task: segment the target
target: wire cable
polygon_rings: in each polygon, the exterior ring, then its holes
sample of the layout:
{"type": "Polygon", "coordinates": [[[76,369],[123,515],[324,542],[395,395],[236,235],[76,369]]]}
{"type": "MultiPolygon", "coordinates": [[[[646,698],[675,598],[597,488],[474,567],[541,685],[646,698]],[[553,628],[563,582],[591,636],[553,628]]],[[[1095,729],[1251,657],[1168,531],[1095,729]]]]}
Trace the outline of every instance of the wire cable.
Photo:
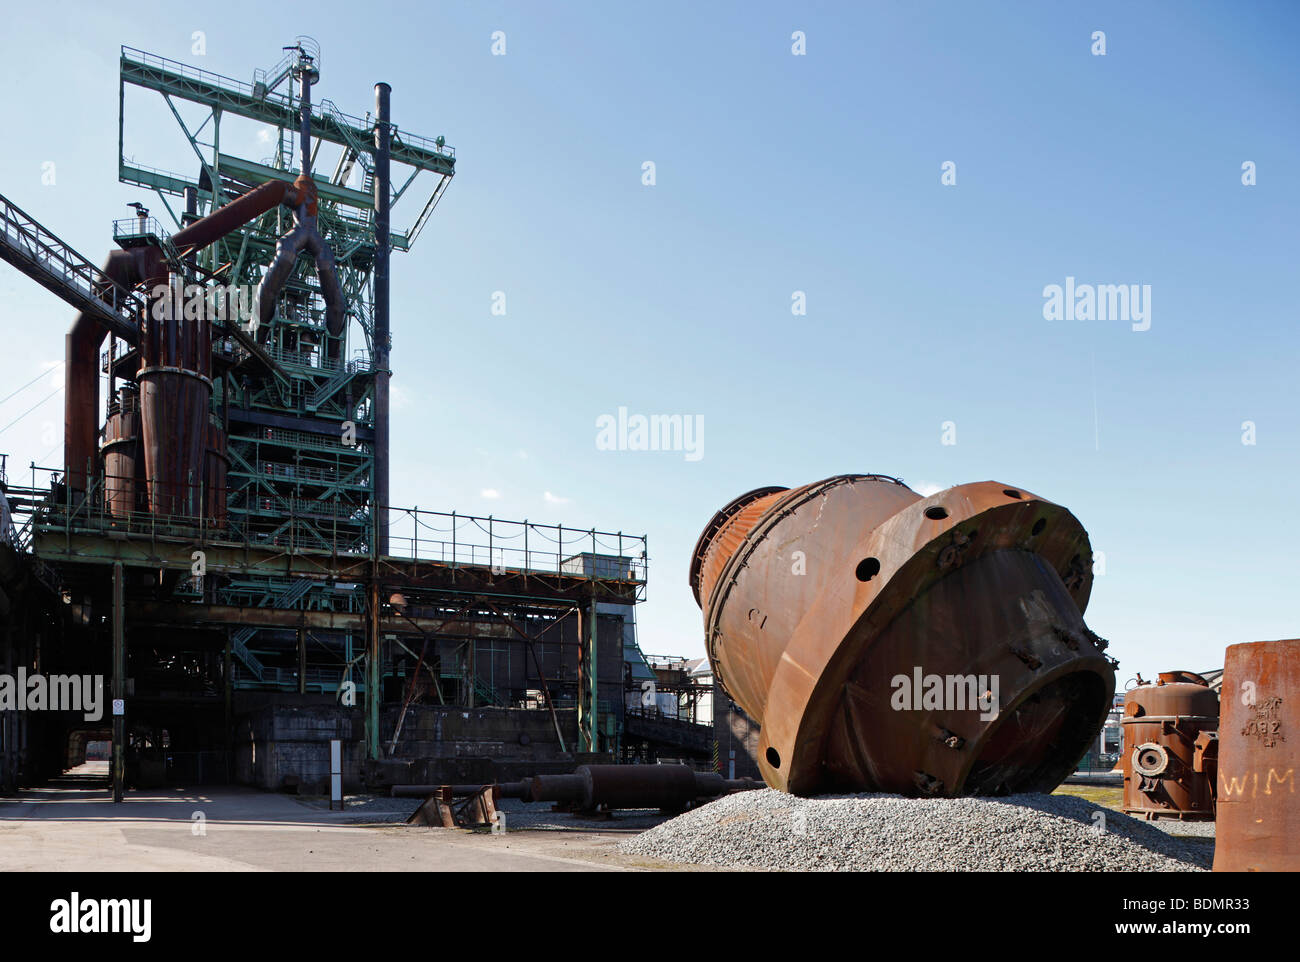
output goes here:
{"type": "Polygon", "coordinates": [[[58,362],[54,368],[48,369],[26,383],[4,398],[0,400],[0,404],[5,403],[56,369],[62,366],[64,362],[58,362]]]}
{"type": "Polygon", "coordinates": [[[20,415],[2,428],[0,428],[0,434],[2,434],[56,395],[65,389],[61,386],[20,415]]]}

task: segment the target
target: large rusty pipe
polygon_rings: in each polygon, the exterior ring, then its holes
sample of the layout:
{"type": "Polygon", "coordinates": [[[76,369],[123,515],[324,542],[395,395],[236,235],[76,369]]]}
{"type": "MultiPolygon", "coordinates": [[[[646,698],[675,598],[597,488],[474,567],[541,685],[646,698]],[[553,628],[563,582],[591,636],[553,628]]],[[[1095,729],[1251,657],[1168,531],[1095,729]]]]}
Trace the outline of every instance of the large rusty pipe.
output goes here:
{"type": "MultiPolygon", "coordinates": [[[[95,458],[98,419],[98,352],[106,333],[92,316],[79,314],[65,340],[65,406],[64,461],[66,482],[76,491],[86,491],[88,484],[85,467],[95,458]]],[[[206,217],[184,227],[171,238],[177,248],[193,251],[208,245],[283,202],[293,204],[306,195],[305,185],[274,180],[253,189],[206,217]]],[[[166,279],[166,262],[157,247],[145,246],[110,252],[101,271],[112,282],[129,289],[143,282],[149,289],[166,279]]]]}
{"type": "Polygon", "coordinates": [[[1213,870],[1218,871],[1300,871],[1300,792],[1296,784],[1300,766],[1300,639],[1236,644],[1227,648],[1222,679],[1219,742],[1216,842],[1213,870]]]}
{"type": "Polygon", "coordinates": [[[271,180],[256,187],[210,214],[184,227],[172,236],[172,242],[178,250],[203,248],[218,240],[252,220],[274,209],[282,203],[293,204],[299,197],[299,187],[280,180],[271,180]]]}
{"type": "MultiPolygon", "coordinates": [[[[727,793],[762,788],[762,784],[747,778],[727,780],[715,773],[696,771],[684,765],[580,765],[572,774],[542,775],[497,785],[499,797],[516,798],[528,802],[554,802],[582,809],[654,808],[678,809],[693,802],[711,799],[727,793]]],[[[452,797],[464,797],[482,791],[483,785],[393,785],[390,791],[393,797],[426,797],[446,790],[452,797]]]]}
{"type": "Polygon", "coordinates": [[[895,479],[876,475],[843,475],[794,489],[762,488],[734,500],[707,524],[692,558],[690,581],[704,612],[707,650],[716,678],[729,695],[762,726],[757,762],[767,784],[799,795],[838,790],[883,791],[912,795],[999,794],[1053,789],[1069,774],[1103,725],[1115,689],[1113,666],[1082,617],[1091,589],[1091,551],[1086,533],[1068,510],[1022,490],[996,481],[962,485],[923,498],[895,479]]]}
{"type": "MultiPolygon", "coordinates": [[[[84,313],[78,315],[65,339],[65,405],[64,450],[65,481],[75,491],[86,491],[88,487],[87,464],[93,468],[98,430],[98,351],[107,333],[92,316],[84,313]]],[[[111,281],[129,290],[141,279],[142,247],[132,250],[113,251],[109,254],[100,272],[111,281]]]]}

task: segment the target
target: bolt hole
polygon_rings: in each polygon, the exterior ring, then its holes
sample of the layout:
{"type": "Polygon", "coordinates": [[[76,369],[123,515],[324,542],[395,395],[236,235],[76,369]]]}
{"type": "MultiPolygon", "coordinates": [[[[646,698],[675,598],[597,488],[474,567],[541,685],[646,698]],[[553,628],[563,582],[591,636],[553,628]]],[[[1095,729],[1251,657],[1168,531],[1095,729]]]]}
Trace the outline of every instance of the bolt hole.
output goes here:
{"type": "Polygon", "coordinates": [[[772,747],[767,747],[765,754],[766,759],[771,766],[778,769],[780,768],[781,761],[780,756],[776,749],[772,747]]]}
{"type": "Polygon", "coordinates": [[[864,582],[871,580],[880,570],[880,562],[875,557],[869,557],[860,561],[856,568],[855,573],[857,580],[864,582]]]}
{"type": "Polygon", "coordinates": [[[1004,495],[1014,499],[1021,499],[1022,495],[1019,491],[1012,489],[1004,489],[1003,491],[1004,495]]]}
{"type": "Polygon", "coordinates": [[[1044,529],[1046,525],[1046,520],[1041,518],[1036,521],[1031,530],[1031,534],[1035,536],[1041,533],[1044,529]]]}
{"type": "Polygon", "coordinates": [[[928,508],[924,511],[925,516],[932,520],[941,520],[948,517],[949,513],[947,509],[942,506],[936,505],[928,508]]]}

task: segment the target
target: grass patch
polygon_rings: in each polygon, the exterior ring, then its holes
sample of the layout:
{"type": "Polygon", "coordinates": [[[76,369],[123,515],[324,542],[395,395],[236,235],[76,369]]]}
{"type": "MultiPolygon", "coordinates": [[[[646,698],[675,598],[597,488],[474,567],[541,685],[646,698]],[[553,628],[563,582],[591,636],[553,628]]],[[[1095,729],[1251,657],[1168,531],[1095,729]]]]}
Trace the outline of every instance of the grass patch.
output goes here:
{"type": "Polygon", "coordinates": [[[1051,793],[1057,795],[1068,795],[1078,797],[1111,810],[1118,811],[1122,809],[1123,787],[1064,784],[1051,793]]]}

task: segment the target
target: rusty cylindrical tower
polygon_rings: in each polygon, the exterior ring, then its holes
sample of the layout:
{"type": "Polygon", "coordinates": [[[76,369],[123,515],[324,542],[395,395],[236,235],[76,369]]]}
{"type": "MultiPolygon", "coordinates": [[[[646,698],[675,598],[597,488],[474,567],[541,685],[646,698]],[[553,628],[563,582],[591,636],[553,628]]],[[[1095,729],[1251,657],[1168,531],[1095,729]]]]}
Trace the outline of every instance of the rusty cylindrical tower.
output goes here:
{"type": "Polygon", "coordinates": [[[1148,818],[1169,817],[1185,820],[1212,820],[1214,816],[1214,767],[1219,716],[1218,694],[1197,674],[1184,671],[1160,672],[1157,684],[1137,686],[1126,693],[1123,719],[1123,748],[1120,761],[1124,782],[1123,811],[1148,818]]]}
{"type": "Polygon", "coordinates": [[[762,727],[757,762],[768,785],[797,794],[850,790],[950,796],[1051,790],[1071,772],[1105,721],[1115,688],[1113,663],[1081,617],[1092,587],[1091,551],[1085,530],[1067,510],[1015,487],[990,481],[963,485],[923,498],[892,477],[847,474],[793,489],[763,488],[739,497],[716,514],[699,538],[689,580],[704,613],[709,658],[721,686],[762,727]]]}
{"type": "Polygon", "coordinates": [[[1214,871],[1300,871],[1300,792],[1295,785],[1300,764],[1300,639],[1234,644],[1226,649],[1222,689],[1216,837],[1214,871]]]}
{"type": "Polygon", "coordinates": [[[176,274],[164,293],[162,306],[153,301],[141,339],[142,364],[137,376],[142,424],[142,447],[148,483],[149,508],[153,515],[171,518],[197,518],[202,511],[210,400],[212,395],[210,323],[206,311],[193,301],[193,289],[187,291],[176,274]]]}
{"type": "Polygon", "coordinates": [[[141,422],[136,385],[129,384],[121,386],[111,400],[104,430],[104,441],[102,445],[105,506],[108,513],[115,518],[125,519],[134,513],[147,510],[147,498],[144,465],[141,453],[141,422]]]}

